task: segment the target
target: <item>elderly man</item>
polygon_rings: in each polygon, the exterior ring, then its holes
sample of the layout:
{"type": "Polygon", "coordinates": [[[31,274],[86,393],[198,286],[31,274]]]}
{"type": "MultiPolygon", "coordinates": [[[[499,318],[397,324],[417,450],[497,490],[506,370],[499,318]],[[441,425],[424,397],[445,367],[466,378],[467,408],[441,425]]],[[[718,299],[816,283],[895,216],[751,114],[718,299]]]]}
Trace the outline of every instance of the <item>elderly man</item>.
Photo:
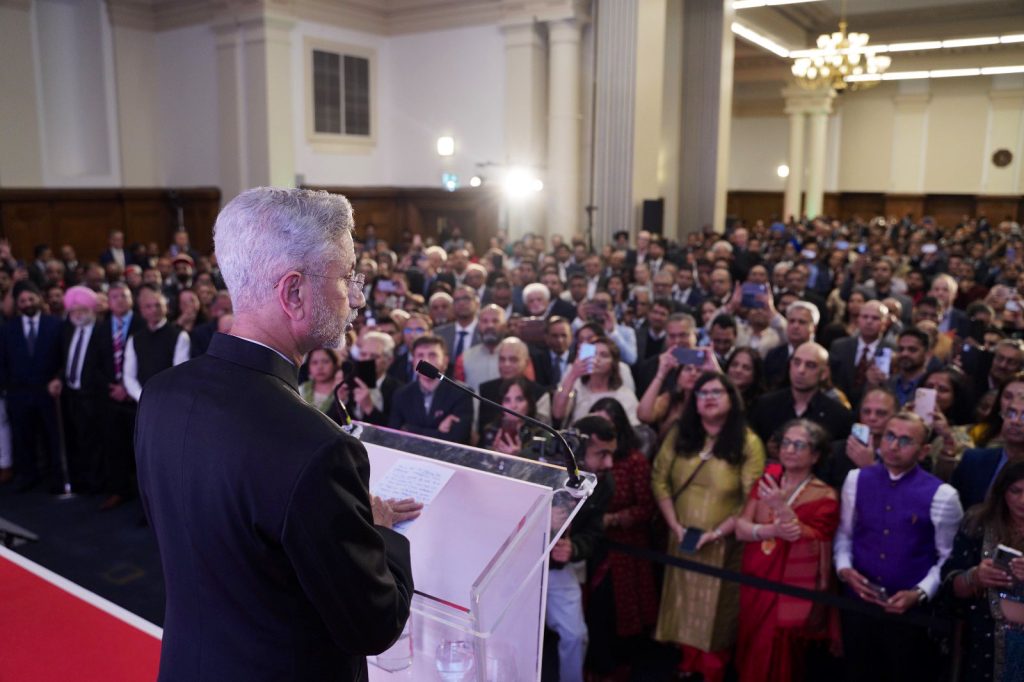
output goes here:
{"type": "MultiPolygon", "coordinates": [[[[371,330],[363,334],[356,343],[359,353],[359,358],[364,361],[374,361],[376,382],[370,387],[361,378],[355,377],[355,385],[346,408],[350,415],[358,420],[383,426],[388,424],[394,395],[401,384],[387,373],[394,358],[395,340],[385,332],[371,330]]],[[[342,415],[329,412],[340,424],[344,425],[345,421],[342,415]]]]}
{"type": "Polygon", "coordinates": [[[814,340],[815,330],[820,320],[819,310],[811,303],[804,301],[797,301],[786,307],[786,339],[787,343],[777,346],[769,351],[765,357],[764,368],[765,380],[768,386],[777,386],[783,384],[787,375],[788,361],[797,347],[802,344],[814,340]]]}
{"type": "Polygon", "coordinates": [[[467,349],[456,362],[454,375],[456,379],[471,387],[474,391],[478,391],[481,384],[499,376],[497,348],[504,335],[506,318],[503,310],[497,305],[489,304],[480,311],[477,322],[481,343],[467,349]]]}
{"type": "Polygon", "coordinates": [[[432,324],[434,327],[446,325],[452,322],[454,318],[454,305],[452,296],[444,291],[438,291],[431,295],[427,302],[432,324]]]}
{"type": "Polygon", "coordinates": [[[542,275],[541,282],[528,284],[523,290],[523,296],[524,306],[528,315],[532,316],[548,318],[555,316],[565,317],[571,320],[575,315],[575,307],[570,303],[562,299],[559,295],[561,291],[561,283],[553,284],[558,279],[557,274],[550,272],[542,275]]]}
{"type": "Polygon", "coordinates": [[[369,497],[369,464],[364,446],[297,397],[297,371],[305,354],[318,347],[340,348],[355,308],[363,305],[362,282],[353,278],[352,206],[341,196],[306,190],[259,188],[238,194],[219,214],[214,233],[217,258],[236,310],[231,335],[216,334],[206,354],[150,379],[139,408],[136,444],[140,490],[161,554],[168,599],[160,665],[160,679],[366,679],[366,656],[386,650],[400,635],[408,618],[413,589],[407,541],[389,528],[394,521],[417,515],[412,501],[390,504],[369,497]]]}
{"type": "Polygon", "coordinates": [[[789,386],[765,395],[757,401],[750,420],[751,426],[766,444],[781,426],[795,418],[805,418],[817,423],[827,430],[833,440],[843,438],[849,434],[853,421],[852,413],[838,402],[821,391],[821,383],[828,368],[828,352],[815,342],[806,342],[797,348],[789,362],[789,386]]]}
{"type": "MultiPolygon", "coordinates": [[[[529,379],[526,375],[529,367],[530,357],[527,345],[516,337],[505,338],[497,347],[499,370],[499,376],[480,385],[480,395],[501,404],[500,388],[503,382],[521,377],[527,379],[531,396],[536,405],[536,418],[547,423],[551,421],[551,405],[550,396],[544,386],[529,379]]],[[[500,410],[484,403],[479,403],[478,433],[500,416],[500,410]]]]}
{"type": "Polygon", "coordinates": [[[190,354],[190,340],[187,332],[168,320],[167,313],[167,301],[162,293],[144,285],[138,296],[139,311],[146,323],[137,330],[127,342],[124,357],[124,384],[128,394],[135,402],[139,402],[143,388],[150,378],[163,370],[187,362],[190,354]]]}
{"type": "Polygon", "coordinates": [[[969,322],[965,313],[954,307],[954,302],[957,297],[958,285],[953,277],[945,273],[941,273],[936,275],[932,281],[928,295],[936,298],[942,306],[941,317],[939,321],[939,330],[943,332],[954,332],[963,338],[969,337],[969,322]]]}
{"type": "Polygon", "coordinates": [[[858,333],[855,337],[847,337],[836,340],[832,345],[830,351],[830,366],[833,382],[849,399],[852,405],[857,405],[864,390],[870,368],[874,365],[876,357],[881,356],[887,347],[892,353],[893,347],[883,339],[889,322],[889,312],[886,306],[878,301],[872,300],[863,304],[857,319],[858,333]]]}

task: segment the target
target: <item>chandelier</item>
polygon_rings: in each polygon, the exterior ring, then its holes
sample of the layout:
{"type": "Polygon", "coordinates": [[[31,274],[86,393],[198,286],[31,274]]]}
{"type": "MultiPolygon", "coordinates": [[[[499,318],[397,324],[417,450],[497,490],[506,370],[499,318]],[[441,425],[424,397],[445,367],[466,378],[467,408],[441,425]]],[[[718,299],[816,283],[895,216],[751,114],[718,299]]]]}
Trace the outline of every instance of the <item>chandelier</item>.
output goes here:
{"type": "Polygon", "coordinates": [[[820,35],[817,40],[817,48],[812,55],[796,58],[791,69],[797,83],[807,89],[832,89],[838,92],[868,88],[878,84],[878,80],[860,80],[851,83],[845,79],[850,76],[881,75],[886,71],[892,61],[888,56],[878,55],[868,46],[869,34],[848,31],[845,17],[839,21],[839,31],[820,35]]]}

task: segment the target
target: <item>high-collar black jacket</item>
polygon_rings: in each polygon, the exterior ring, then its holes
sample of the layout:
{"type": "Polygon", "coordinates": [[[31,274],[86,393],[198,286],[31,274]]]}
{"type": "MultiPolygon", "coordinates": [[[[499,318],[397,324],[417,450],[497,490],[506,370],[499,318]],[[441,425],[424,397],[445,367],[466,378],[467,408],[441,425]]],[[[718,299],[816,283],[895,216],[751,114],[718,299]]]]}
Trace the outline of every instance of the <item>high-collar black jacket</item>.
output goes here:
{"type": "Polygon", "coordinates": [[[373,524],[368,490],[369,464],[364,446],[297,395],[296,367],[272,350],[236,337],[216,334],[206,355],[162,372],[147,382],[140,402],[135,439],[139,485],[145,510],[157,537],[165,579],[167,600],[159,677],[161,681],[240,680],[365,680],[365,656],[385,651],[399,636],[408,617],[413,589],[408,544],[404,537],[373,524]]]}

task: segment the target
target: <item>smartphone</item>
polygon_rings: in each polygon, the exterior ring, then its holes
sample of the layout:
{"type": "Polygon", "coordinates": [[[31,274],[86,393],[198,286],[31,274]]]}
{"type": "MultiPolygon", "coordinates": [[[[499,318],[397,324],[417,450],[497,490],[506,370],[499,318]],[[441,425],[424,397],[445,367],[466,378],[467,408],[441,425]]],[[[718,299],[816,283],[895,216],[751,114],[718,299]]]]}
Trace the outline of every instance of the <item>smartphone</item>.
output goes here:
{"type": "Polygon", "coordinates": [[[767,293],[767,286],[763,284],[749,283],[742,284],[742,297],[741,306],[747,308],[763,308],[767,306],[759,297],[767,293]]]}
{"type": "Polygon", "coordinates": [[[697,550],[697,545],[704,531],[702,529],[691,527],[687,527],[678,548],[681,553],[688,554],[694,554],[697,550]]]}
{"type": "Polygon", "coordinates": [[[503,256],[500,254],[492,254],[491,259],[493,268],[496,270],[502,270],[504,266],[503,263],[503,256]]]}
{"type": "Polygon", "coordinates": [[[371,388],[375,386],[377,381],[376,370],[376,360],[362,360],[355,363],[354,372],[354,376],[362,380],[367,386],[371,388]]]}
{"type": "Polygon", "coordinates": [[[397,291],[397,287],[394,281],[387,279],[385,279],[378,282],[376,286],[378,290],[384,293],[394,293],[397,291]]]}
{"type": "Polygon", "coordinates": [[[870,429],[866,424],[860,423],[855,423],[851,430],[852,435],[862,444],[866,446],[869,445],[871,436],[870,429]]]}
{"type": "Polygon", "coordinates": [[[834,246],[836,249],[845,251],[850,248],[850,242],[843,240],[839,240],[834,243],[834,246]]]}
{"type": "Polygon", "coordinates": [[[880,349],[874,360],[876,366],[880,372],[887,376],[889,376],[891,372],[892,349],[888,348],[880,349]]]}
{"type": "Polygon", "coordinates": [[[868,246],[866,244],[860,243],[856,248],[857,253],[861,254],[865,254],[868,250],[868,246]]]}
{"type": "Polygon", "coordinates": [[[577,356],[577,360],[584,360],[588,361],[588,373],[592,371],[594,359],[596,355],[596,344],[584,343],[579,345],[577,356]]]}
{"type": "Polygon", "coordinates": [[[1005,305],[1005,309],[1012,312],[1020,312],[1021,308],[1020,304],[1015,300],[1008,300],[1005,305]]]}
{"type": "Polygon", "coordinates": [[[885,587],[869,581],[865,583],[866,588],[878,599],[881,601],[888,601],[889,596],[885,587]]]}
{"type": "Polygon", "coordinates": [[[673,355],[681,365],[693,365],[700,366],[704,365],[706,358],[706,351],[702,350],[687,348],[681,348],[677,347],[672,350],[673,355]]]}
{"type": "Polygon", "coordinates": [[[936,405],[936,390],[929,388],[917,388],[915,392],[914,405],[914,412],[920,416],[930,427],[933,422],[933,415],[936,405]]]}
{"type": "Polygon", "coordinates": [[[1021,558],[1024,554],[1020,551],[999,543],[993,555],[993,564],[1002,570],[1007,573],[1011,573],[1010,562],[1014,559],[1021,558]]]}
{"type": "Polygon", "coordinates": [[[927,243],[921,246],[921,252],[925,254],[933,254],[937,252],[938,248],[936,244],[932,243],[927,243]]]}

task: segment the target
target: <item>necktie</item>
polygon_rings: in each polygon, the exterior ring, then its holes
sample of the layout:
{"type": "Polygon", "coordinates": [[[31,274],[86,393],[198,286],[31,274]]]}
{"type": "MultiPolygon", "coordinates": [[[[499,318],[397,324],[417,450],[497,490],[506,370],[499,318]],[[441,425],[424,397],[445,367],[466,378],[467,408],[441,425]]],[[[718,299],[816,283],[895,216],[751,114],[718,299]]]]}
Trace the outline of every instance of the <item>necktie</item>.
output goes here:
{"type": "Polygon", "coordinates": [[[36,323],[35,318],[31,318],[29,321],[29,329],[27,338],[26,338],[29,356],[34,356],[34,353],[37,336],[36,323]]]}
{"type": "Polygon", "coordinates": [[[452,357],[453,362],[458,357],[461,355],[464,349],[465,341],[468,331],[457,331],[458,337],[455,347],[454,353],[452,357]]]}
{"type": "Polygon", "coordinates": [[[562,375],[562,367],[561,358],[558,354],[552,353],[552,368],[554,383],[560,382],[562,375]]]}
{"type": "Polygon", "coordinates": [[[870,365],[871,360],[869,351],[870,349],[868,345],[865,345],[857,365],[854,381],[854,386],[858,388],[862,387],[866,380],[866,374],[870,365]]]}
{"type": "Polygon", "coordinates": [[[71,360],[67,375],[69,385],[73,388],[77,387],[79,382],[81,353],[83,330],[80,328],[76,330],[71,356],[71,360]]]}
{"type": "Polygon", "coordinates": [[[113,341],[114,357],[115,378],[118,382],[122,379],[123,365],[123,359],[125,343],[124,337],[125,323],[123,318],[114,318],[115,328],[113,341]]]}

